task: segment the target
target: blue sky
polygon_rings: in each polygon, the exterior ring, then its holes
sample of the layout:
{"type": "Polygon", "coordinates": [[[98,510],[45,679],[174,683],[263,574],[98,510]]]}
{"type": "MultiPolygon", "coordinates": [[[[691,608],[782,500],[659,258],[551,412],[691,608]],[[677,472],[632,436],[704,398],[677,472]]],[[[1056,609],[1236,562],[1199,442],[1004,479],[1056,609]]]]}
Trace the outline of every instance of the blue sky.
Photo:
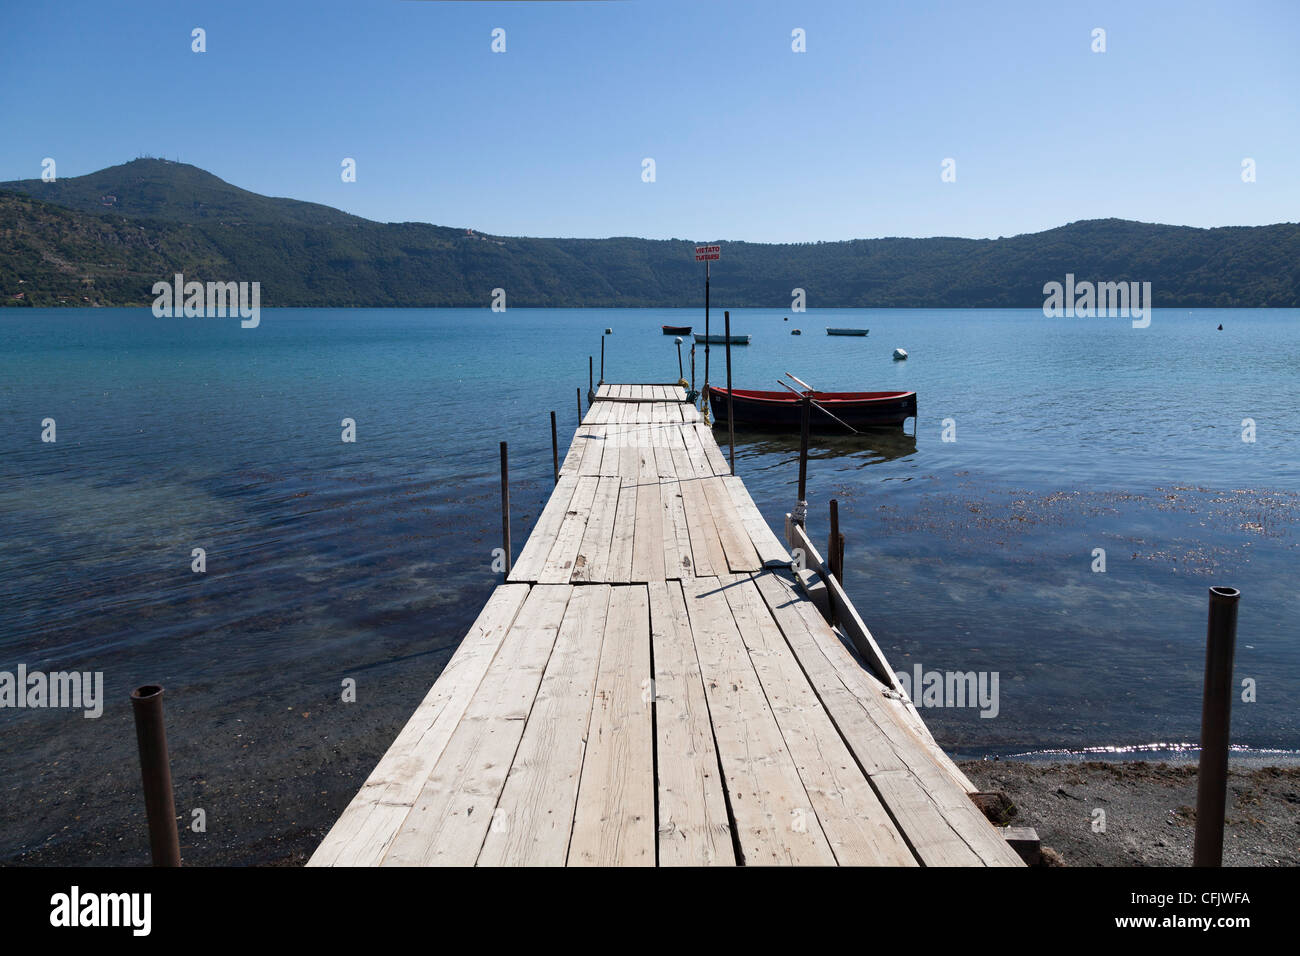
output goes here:
{"type": "Polygon", "coordinates": [[[8,4],[0,47],[0,179],[38,177],[42,158],[55,157],[60,177],[78,175],[147,154],[191,162],[251,191],[321,202],[381,221],[419,220],[515,235],[812,241],[893,235],[999,237],[1107,216],[1198,226],[1247,225],[1300,220],[1300,2],[950,3],[894,2],[444,2],[421,0],[106,3],[8,4]],[[340,181],[342,158],[357,159],[357,182],[340,181]],[[207,53],[190,51],[193,27],[207,30],[207,53]],[[491,30],[506,29],[506,53],[491,52],[491,30]],[[790,50],[794,28],[806,30],[807,53],[790,50]],[[1256,160],[1257,182],[1242,183],[1241,162],[1256,160]],[[1090,50],[1095,27],[1106,29],[1106,53],[1090,50]],[[956,160],[956,183],[941,182],[941,162],[956,160]],[[656,160],[656,182],[641,181],[645,157],[656,160]]]}

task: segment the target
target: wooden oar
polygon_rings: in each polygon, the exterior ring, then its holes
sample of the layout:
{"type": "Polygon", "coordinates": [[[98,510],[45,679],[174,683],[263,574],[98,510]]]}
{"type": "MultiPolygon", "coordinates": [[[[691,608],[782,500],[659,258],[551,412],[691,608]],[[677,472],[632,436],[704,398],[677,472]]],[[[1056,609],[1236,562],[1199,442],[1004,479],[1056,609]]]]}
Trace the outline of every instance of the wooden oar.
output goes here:
{"type": "Polygon", "coordinates": [[[836,422],[855,434],[860,434],[857,430],[840,419],[810,396],[816,390],[787,372],[787,376],[802,385],[807,389],[808,394],[801,393],[782,380],[778,380],[779,383],[801,398],[806,398],[811,404],[836,422]]]}

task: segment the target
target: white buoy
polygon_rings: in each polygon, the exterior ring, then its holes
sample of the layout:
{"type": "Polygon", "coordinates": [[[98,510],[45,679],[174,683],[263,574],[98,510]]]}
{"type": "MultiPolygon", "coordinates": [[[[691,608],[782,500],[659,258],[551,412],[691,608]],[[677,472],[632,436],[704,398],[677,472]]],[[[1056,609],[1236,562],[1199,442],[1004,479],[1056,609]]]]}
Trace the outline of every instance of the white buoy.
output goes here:
{"type": "Polygon", "coordinates": [[[893,359],[896,361],[908,359],[908,354],[906,350],[902,348],[896,348],[893,353],[893,359]]]}

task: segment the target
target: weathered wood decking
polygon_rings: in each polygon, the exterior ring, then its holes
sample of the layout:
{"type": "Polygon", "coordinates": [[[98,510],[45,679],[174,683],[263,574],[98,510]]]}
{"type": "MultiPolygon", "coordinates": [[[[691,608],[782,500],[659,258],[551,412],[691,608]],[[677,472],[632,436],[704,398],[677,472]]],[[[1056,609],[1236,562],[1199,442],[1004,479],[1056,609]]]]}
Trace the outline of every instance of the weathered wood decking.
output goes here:
{"type": "Polygon", "coordinates": [[[680,387],[658,385],[602,385],[569,450],[557,486],[505,583],[497,588],[451,661],[308,865],[671,865],[738,864],[1019,865],[1021,860],[969,799],[970,784],[930,737],[910,703],[867,671],[794,584],[787,551],[769,528],[680,387]]]}

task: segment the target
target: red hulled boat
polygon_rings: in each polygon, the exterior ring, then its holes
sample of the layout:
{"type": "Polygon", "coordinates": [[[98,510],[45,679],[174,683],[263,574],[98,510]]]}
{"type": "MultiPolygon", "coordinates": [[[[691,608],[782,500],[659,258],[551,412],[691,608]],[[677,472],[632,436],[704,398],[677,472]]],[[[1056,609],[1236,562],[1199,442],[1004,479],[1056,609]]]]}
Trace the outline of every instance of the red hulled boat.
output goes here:
{"type": "MultiPolygon", "coordinates": [[[[852,392],[816,392],[811,393],[814,400],[844,422],[856,429],[900,425],[909,417],[915,417],[917,413],[916,393],[904,391],[852,392]]],[[[802,418],[802,398],[792,392],[765,391],[733,389],[732,394],[736,427],[775,432],[800,432],[802,418]]],[[[710,386],[709,393],[714,423],[725,426],[727,422],[728,396],[726,388],[710,386]]],[[[844,428],[814,407],[810,416],[810,431],[831,434],[849,434],[844,428]]]]}

